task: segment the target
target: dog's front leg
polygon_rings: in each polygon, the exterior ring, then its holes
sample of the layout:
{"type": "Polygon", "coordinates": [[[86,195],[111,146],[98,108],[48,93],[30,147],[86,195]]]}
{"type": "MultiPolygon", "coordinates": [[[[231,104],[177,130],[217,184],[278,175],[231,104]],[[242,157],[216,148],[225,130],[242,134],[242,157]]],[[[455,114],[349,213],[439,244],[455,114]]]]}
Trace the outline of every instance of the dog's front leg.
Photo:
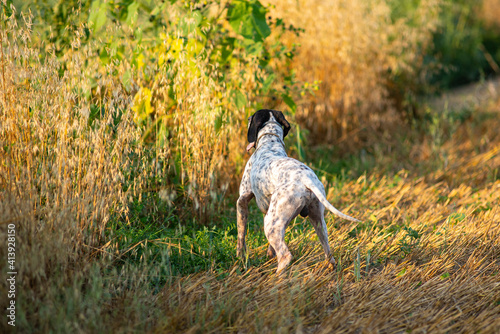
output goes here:
{"type": "Polygon", "coordinates": [[[246,256],[246,245],[245,240],[247,227],[248,213],[248,204],[250,200],[254,197],[253,193],[249,192],[240,196],[237,202],[237,227],[238,231],[237,250],[237,256],[244,260],[246,256]]]}

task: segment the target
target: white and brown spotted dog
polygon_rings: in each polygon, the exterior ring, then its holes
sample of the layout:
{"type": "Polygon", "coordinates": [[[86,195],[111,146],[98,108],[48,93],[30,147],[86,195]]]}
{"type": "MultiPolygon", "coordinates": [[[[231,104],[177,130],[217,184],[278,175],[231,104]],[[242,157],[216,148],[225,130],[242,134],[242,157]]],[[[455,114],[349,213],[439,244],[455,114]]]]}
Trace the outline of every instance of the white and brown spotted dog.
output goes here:
{"type": "Polygon", "coordinates": [[[256,112],[249,120],[247,137],[250,144],[246,147],[248,152],[254,146],[255,151],[247,163],[240,186],[237,204],[237,222],[238,232],[237,255],[244,258],[246,250],[245,240],[248,214],[248,203],[254,196],[260,210],[265,214],[264,221],[264,228],[265,234],[270,244],[267,253],[269,257],[277,256],[278,264],[277,273],[281,272],[290,263],[292,256],[284,240],[285,231],[290,221],[299,214],[304,217],[308,216],[318,236],[328,260],[331,264],[335,265],[335,259],[331,254],[324,214],[325,207],[330,211],[338,216],[351,221],[358,222],[358,220],[342,213],[332,206],[326,199],[324,187],[312,170],[301,162],[287,156],[283,140],[291,128],[281,111],[265,109],[256,112]]]}

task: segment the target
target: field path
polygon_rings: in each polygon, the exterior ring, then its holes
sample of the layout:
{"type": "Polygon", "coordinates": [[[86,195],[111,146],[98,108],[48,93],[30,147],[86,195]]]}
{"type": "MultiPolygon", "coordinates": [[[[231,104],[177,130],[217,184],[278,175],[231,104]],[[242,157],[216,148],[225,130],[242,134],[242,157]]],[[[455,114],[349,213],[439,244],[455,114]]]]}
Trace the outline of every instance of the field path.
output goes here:
{"type": "Polygon", "coordinates": [[[500,76],[492,79],[486,80],[481,82],[473,83],[450,90],[438,97],[429,100],[428,105],[435,110],[444,110],[445,108],[457,110],[467,108],[476,108],[482,106],[486,106],[490,103],[496,101],[500,98],[500,76]]]}

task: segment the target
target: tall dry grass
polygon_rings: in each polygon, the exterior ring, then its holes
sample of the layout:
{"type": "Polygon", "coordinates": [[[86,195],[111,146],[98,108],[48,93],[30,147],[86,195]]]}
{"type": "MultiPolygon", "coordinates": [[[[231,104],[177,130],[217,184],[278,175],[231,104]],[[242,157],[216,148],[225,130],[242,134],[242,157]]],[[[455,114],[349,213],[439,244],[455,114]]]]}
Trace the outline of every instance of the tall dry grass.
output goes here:
{"type": "MultiPolygon", "coordinates": [[[[234,104],[227,83],[218,81],[219,76],[226,75],[228,79],[239,83],[247,101],[255,100],[255,73],[260,71],[256,57],[249,57],[243,62],[232,64],[231,73],[224,73],[218,64],[210,64],[209,60],[191,52],[192,45],[181,47],[178,58],[168,68],[164,65],[153,64],[155,79],[152,83],[138,80],[137,84],[142,87],[147,87],[151,90],[154,119],[156,124],[151,133],[158,138],[168,132],[166,140],[156,140],[154,145],[156,161],[160,167],[157,174],[164,176],[164,181],[158,185],[165,196],[184,197],[187,201],[181,202],[188,214],[194,213],[197,220],[203,224],[208,224],[212,218],[224,208],[224,198],[230,186],[234,190],[237,179],[234,171],[243,168],[244,160],[245,127],[241,126],[251,112],[248,108],[250,102],[238,109],[234,104]],[[172,88],[178,103],[173,108],[170,104],[169,92],[172,88]],[[168,80],[173,77],[173,82],[168,80]]],[[[152,58],[156,57],[155,50],[151,54],[145,53],[152,58]]],[[[196,38],[196,31],[187,38],[196,38]]],[[[172,37],[167,35],[165,43],[172,37]]]]}
{"type": "Polygon", "coordinates": [[[170,132],[168,139],[155,142],[155,162],[159,167],[157,173],[164,179],[158,185],[163,197],[168,196],[173,200],[179,195],[187,200],[181,204],[187,207],[186,213],[193,213],[200,223],[207,224],[215,212],[220,212],[223,206],[223,198],[231,180],[226,176],[230,169],[234,169],[235,162],[231,160],[227,144],[234,141],[240,143],[239,131],[235,129],[233,111],[227,109],[228,93],[213,78],[200,75],[208,70],[206,63],[200,60],[194,64],[192,59],[183,59],[182,57],[176,60],[174,67],[170,70],[178,73],[171,84],[179,103],[175,108],[168,106],[168,91],[170,87],[160,82],[167,82],[168,71],[160,71],[153,85],[152,94],[158,96],[154,104],[159,119],[153,132],[157,132],[157,136],[164,135],[166,131],[170,132]]]}
{"type": "Polygon", "coordinates": [[[493,27],[500,29],[500,2],[497,0],[482,0],[482,4],[478,10],[478,16],[484,20],[487,24],[493,27]]]}
{"type": "MultiPolygon", "coordinates": [[[[73,315],[93,319],[103,312],[106,318],[127,315],[131,327],[144,325],[133,321],[148,311],[137,302],[149,304],[134,293],[162,269],[121,264],[116,256],[121,254],[110,223],[131,224],[129,213],[131,202],[141,200],[152,192],[173,206],[180,205],[181,219],[205,223],[224,208],[223,198],[232,178],[227,176],[242,162],[243,149],[230,156],[227,148],[243,147],[240,127],[235,128],[234,124],[246,118],[245,110],[235,111],[223,86],[213,79],[219,73],[200,59],[180,56],[171,70],[179,72],[172,85],[179,103],[173,110],[168,101],[167,71],[157,63],[144,64],[156,80],[146,81],[142,75],[133,76],[134,66],[129,59],[104,65],[99,61],[100,40],[81,43],[87,26],[81,25],[67,33],[72,36],[71,49],[59,58],[55,53],[55,45],[43,40],[33,30],[33,16],[21,13],[21,21],[2,12],[0,39],[0,238],[6,238],[6,224],[16,224],[16,252],[18,325],[26,330],[47,330],[68,331],[80,328],[73,315]],[[141,88],[148,88],[154,97],[151,101],[157,122],[150,135],[157,139],[161,133],[165,138],[150,145],[134,111],[141,88]],[[115,311],[107,307],[121,299],[126,306],[115,311]],[[131,77],[126,86],[121,79],[125,74],[131,77]],[[214,77],[199,75],[210,70],[214,77]],[[175,199],[183,196],[189,200],[181,202],[175,199]],[[121,270],[112,269],[117,260],[121,270]],[[59,306],[72,303],[72,309],[59,306]],[[109,281],[109,269],[114,279],[109,281]]],[[[104,322],[92,320],[89,328],[103,328],[104,322]]],[[[114,34],[122,27],[109,24],[107,33],[114,34]]],[[[6,259],[6,248],[1,248],[1,259],[6,259]]],[[[7,261],[1,263],[2,272],[6,272],[7,261]]],[[[0,290],[7,295],[5,281],[0,290]]],[[[2,298],[1,305],[6,307],[7,298],[2,298]]],[[[259,66],[254,59],[249,66],[259,66]]]]}
{"type": "Polygon", "coordinates": [[[100,242],[111,213],[117,210],[127,210],[123,204],[134,187],[134,180],[129,180],[127,169],[132,168],[130,156],[134,154],[141,155],[141,148],[136,145],[139,135],[130,116],[122,112],[131,102],[110,75],[102,74],[98,87],[101,97],[97,119],[91,120],[89,101],[82,98],[82,93],[91,89],[87,77],[99,69],[95,66],[85,65],[85,61],[93,56],[89,48],[76,52],[69,52],[63,57],[68,66],[61,75],[61,62],[53,55],[42,56],[31,44],[31,17],[25,15],[26,26],[19,26],[14,19],[8,19],[2,30],[2,62],[0,79],[2,88],[1,133],[2,176],[1,183],[6,215],[5,220],[26,219],[30,224],[21,224],[20,228],[35,234],[40,230],[60,235],[59,239],[66,239],[66,229],[79,232],[70,234],[72,240],[66,240],[78,249],[78,244],[85,243],[91,246],[100,242]],[[89,240],[83,232],[89,229],[97,231],[89,240]],[[9,209],[10,201],[19,202],[20,209],[9,209]],[[119,116],[121,121],[115,122],[119,116]]]}
{"type": "MultiPolygon", "coordinates": [[[[18,326],[35,329],[41,318],[35,316],[36,312],[54,314],[53,322],[57,316],[52,304],[62,292],[63,287],[74,284],[83,286],[92,264],[92,259],[103,254],[101,247],[107,240],[107,226],[112,217],[126,219],[129,197],[138,196],[144,183],[148,169],[141,161],[143,150],[140,140],[140,134],[133,121],[133,115],[127,111],[133,99],[120,87],[113,75],[98,66],[95,53],[91,47],[78,48],[82,30],[74,33],[73,49],[66,53],[61,61],[53,54],[42,54],[32,41],[32,17],[23,14],[24,24],[19,25],[13,16],[2,19],[0,34],[1,53],[0,76],[0,236],[6,241],[6,223],[14,223],[16,227],[16,253],[18,326]],[[93,89],[100,98],[95,110],[90,111],[90,101],[83,96],[93,89]],[[88,78],[97,75],[99,79],[97,87],[92,88],[88,78]],[[60,68],[63,62],[67,68],[60,68]]],[[[1,247],[2,272],[6,272],[6,247],[1,247]]],[[[6,294],[5,286],[2,282],[2,292],[6,294]]],[[[8,299],[2,298],[3,307],[8,299]]]]}
{"type": "Polygon", "coordinates": [[[284,18],[286,23],[306,29],[299,37],[289,34],[287,42],[299,44],[298,53],[292,65],[299,80],[310,83],[317,80],[321,81],[320,88],[314,97],[301,101],[297,114],[298,122],[310,130],[310,138],[315,142],[338,144],[348,149],[375,140],[380,136],[387,136],[401,124],[403,103],[407,98],[407,94],[411,94],[424,79],[423,57],[427,44],[431,41],[432,33],[437,27],[440,1],[431,0],[421,1],[410,17],[393,18],[393,9],[388,1],[383,0],[327,1],[318,0],[288,1],[268,2],[274,7],[271,11],[272,16],[284,18]]]}

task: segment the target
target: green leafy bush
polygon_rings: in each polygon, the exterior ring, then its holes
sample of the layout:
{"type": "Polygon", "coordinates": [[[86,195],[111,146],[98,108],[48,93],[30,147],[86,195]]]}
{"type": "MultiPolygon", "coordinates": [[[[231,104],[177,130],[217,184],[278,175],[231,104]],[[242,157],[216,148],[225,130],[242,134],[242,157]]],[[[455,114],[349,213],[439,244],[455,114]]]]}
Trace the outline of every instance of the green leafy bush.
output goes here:
{"type": "Polygon", "coordinates": [[[486,24],[479,14],[481,6],[476,1],[462,0],[460,1],[445,1],[440,16],[440,26],[434,35],[432,46],[425,57],[427,62],[435,65],[435,69],[428,78],[430,84],[438,88],[443,89],[454,87],[479,80],[493,74],[498,74],[498,64],[500,64],[500,29],[486,24]]]}

